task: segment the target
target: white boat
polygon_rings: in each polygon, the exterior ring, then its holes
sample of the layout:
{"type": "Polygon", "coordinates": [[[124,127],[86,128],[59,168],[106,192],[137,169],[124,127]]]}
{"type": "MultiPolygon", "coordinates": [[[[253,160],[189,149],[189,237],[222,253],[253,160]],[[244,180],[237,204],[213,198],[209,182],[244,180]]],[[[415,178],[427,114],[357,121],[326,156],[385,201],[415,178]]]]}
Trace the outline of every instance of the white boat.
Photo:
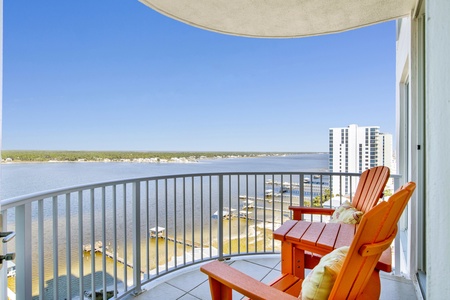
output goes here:
{"type": "Polygon", "coordinates": [[[242,208],[243,209],[248,209],[246,208],[250,209],[254,208],[254,201],[250,200],[246,201],[246,203],[243,203],[242,208]]]}
{"type": "Polygon", "coordinates": [[[251,211],[241,210],[239,213],[239,217],[245,219],[251,216],[249,215],[253,213],[251,211]]]}
{"type": "Polygon", "coordinates": [[[265,197],[268,198],[272,197],[274,194],[274,193],[273,189],[266,189],[265,192],[265,197]]]}
{"type": "Polygon", "coordinates": [[[150,229],[149,230],[150,237],[154,238],[159,237],[163,237],[165,232],[165,228],[163,227],[157,226],[159,227],[154,227],[150,229]]]}
{"type": "Polygon", "coordinates": [[[16,267],[14,262],[12,261],[6,261],[7,269],[7,277],[12,277],[16,275],[16,267]]]}
{"type": "MultiPolygon", "coordinates": [[[[228,207],[224,207],[222,214],[222,218],[226,219],[230,219],[231,218],[235,215],[236,209],[231,208],[230,210],[228,207]]],[[[219,211],[216,211],[212,216],[213,219],[218,219],[219,217],[219,211]]]]}

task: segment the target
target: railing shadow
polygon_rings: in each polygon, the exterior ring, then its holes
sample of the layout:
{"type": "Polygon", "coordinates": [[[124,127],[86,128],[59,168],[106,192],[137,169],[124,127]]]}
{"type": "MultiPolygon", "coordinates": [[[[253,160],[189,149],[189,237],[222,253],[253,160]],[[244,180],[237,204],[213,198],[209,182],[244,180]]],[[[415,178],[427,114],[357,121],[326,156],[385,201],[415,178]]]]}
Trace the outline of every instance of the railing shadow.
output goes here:
{"type": "MultiPolygon", "coordinates": [[[[104,299],[103,298],[103,293],[102,289],[103,283],[103,271],[96,271],[94,277],[94,282],[96,287],[95,292],[97,292],[97,296],[92,297],[92,278],[91,274],[83,275],[83,288],[80,292],[80,278],[72,274],[70,276],[70,297],[68,298],[68,280],[67,275],[59,276],[57,279],[57,285],[54,279],[47,280],[43,292],[43,299],[54,299],[56,295],[58,299],[104,299]],[[58,291],[55,294],[55,286],[57,286],[58,291]]],[[[106,280],[108,299],[114,297],[114,277],[106,273],[106,280]]],[[[117,285],[122,286],[124,282],[120,281],[117,281],[117,285]]],[[[40,299],[39,296],[34,296],[33,299],[40,299]]]]}

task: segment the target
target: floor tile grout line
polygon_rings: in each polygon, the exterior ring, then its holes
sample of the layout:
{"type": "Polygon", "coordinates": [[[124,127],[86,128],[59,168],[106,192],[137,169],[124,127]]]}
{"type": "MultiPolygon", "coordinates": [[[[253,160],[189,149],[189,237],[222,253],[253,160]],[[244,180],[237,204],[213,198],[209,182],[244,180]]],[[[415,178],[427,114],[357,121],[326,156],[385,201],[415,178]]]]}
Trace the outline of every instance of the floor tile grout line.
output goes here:
{"type": "Polygon", "coordinates": [[[188,291],[186,291],[171,283],[170,282],[170,281],[164,283],[167,284],[185,293],[188,293],[188,291]]]}

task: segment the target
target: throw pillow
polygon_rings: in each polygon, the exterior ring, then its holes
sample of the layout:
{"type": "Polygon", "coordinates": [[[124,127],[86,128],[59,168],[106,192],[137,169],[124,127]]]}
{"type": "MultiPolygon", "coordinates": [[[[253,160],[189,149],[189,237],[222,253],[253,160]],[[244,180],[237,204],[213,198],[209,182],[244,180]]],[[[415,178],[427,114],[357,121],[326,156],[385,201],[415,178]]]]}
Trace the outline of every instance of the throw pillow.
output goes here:
{"type": "Polygon", "coordinates": [[[298,299],[307,300],[311,300],[328,299],[329,294],[330,294],[337,276],[341,269],[349,249],[348,245],[334,250],[334,251],[322,257],[318,265],[314,267],[302,283],[302,289],[298,299]]]}
{"type": "Polygon", "coordinates": [[[363,214],[363,212],[359,211],[355,208],[353,207],[349,201],[345,201],[341,206],[336,209],[331,217],[330,222],[333,223],[357,224],[358,224],[363,214]]]}

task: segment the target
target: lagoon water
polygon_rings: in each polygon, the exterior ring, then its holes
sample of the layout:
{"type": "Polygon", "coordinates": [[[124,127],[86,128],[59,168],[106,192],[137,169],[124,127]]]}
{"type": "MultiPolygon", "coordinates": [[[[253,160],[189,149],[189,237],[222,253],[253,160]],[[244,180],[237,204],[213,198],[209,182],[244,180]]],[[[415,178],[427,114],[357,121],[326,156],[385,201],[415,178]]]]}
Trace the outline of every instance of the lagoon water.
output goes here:
{"type": "Polygon", "coordinates": [[[31,193],[77,185],[132,178],[166,175],[221,172],[260,172],[319,171],[326,171],[328,167],[328,154],[302,154],[282,156],[216,159],[200,160],[194,163],[160,163],[104,162],[71,162],[49,163],[18,163],[2,164],[0,169],[1,175],[1,182],[0,199],[6,199],[31,193]]]}

